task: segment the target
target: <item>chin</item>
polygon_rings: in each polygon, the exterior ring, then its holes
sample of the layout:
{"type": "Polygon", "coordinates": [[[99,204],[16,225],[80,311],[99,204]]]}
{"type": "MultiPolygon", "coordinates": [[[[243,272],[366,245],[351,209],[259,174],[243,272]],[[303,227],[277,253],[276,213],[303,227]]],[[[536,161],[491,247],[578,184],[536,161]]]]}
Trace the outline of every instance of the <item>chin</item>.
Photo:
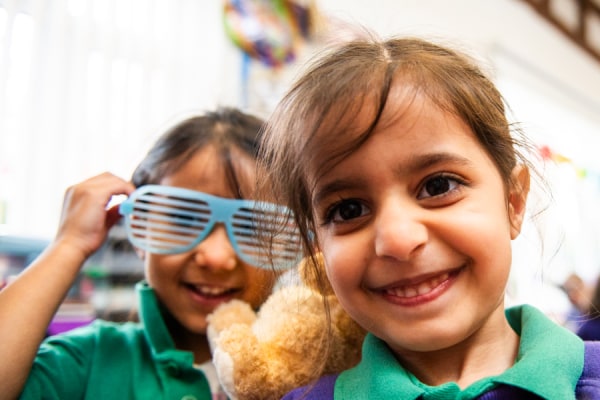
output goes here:
{"type": "Polygon", "coordinates": [[[206,335],[207,328],[208,324],[204,316],[199,321],[197,318],[184,320],[185,321],[180,322],[184,329],[188,331],[189,333],[199,335],[206,335]]]}
{"type": "Polygon", "coordinates": [[[439,332],[431,332],[427,333],[419,330],[419,333],[414,334],[404,334],[400,333],[395,337],[402,338],[402,341],[397,341],[392,338],[388,343],[393,343],[394,347],[402,351],[417,352],[425,353],[430,352],[434,352],[450,348],[458,344],[461,340],[457,339],[455,335],[444,335],[439,332]]]}

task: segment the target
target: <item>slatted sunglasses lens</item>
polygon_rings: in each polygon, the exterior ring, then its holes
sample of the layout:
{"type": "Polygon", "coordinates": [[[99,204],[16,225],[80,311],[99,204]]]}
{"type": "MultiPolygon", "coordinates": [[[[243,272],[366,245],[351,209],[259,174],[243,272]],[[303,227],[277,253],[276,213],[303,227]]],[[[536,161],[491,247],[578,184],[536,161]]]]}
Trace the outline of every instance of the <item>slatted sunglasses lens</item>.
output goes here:
{"type": "Polygon", "coordinates": [[[272,267],[282,269],[294,267],[301,258],[301,244],[300,237],[295,225],[289,218],[288,208],[277,205],[247,200],[227,199],[185,189],[165,186],[149,185],[139,188],[121,207],[121,213],[126,216],[127,227],[130,240],[135,246],[150,252],[160,254],[174,254],[188,251],[205,239],[212,229],[215,223],[225,223],[232,246],[242,260],[254,266],[266,268],[272,267]]]}
{"type": "Polygon", "coordinates": [[[300,237],[294,224],[286,221],[287,217],[285,208],[267,204],[262,204],[254,208],[242,207],[233,214],[231,220],[231,228],[241,256],[249,263],[259,266],[272,266],[279,269],[294,267],[299,260],[300,252],[300,237]]]}
{"type": "Polygon", "coordinates": [[[149,192],[139,196],[133,204],[133,210],[130,216],[130,234],[134,243],[140,247],[152,252],[166,254],[185,251],[190,248],[199,237],[204,235],[211,218],[211,212],[209,204],[205,201],[149,192]]]}

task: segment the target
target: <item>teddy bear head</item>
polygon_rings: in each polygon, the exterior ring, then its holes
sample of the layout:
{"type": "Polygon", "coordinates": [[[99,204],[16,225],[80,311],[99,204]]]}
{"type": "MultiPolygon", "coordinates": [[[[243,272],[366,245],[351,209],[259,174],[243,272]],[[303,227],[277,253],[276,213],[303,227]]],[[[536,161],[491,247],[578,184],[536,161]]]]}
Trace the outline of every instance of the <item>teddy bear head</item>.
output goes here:
{"type": "Polygon", "coordinates": [[[249,305],[237,300],[219,306],[209,317],[208,335],[213,355],[213,361],[221,384],[231,399],[245,400],[258,399],[279,399],[287,392],[297,387],[307,385],[324,375],[340,372],[357,364],[360,359],[362,343],[366,332],[350,318],[340,305],[326,277],[323,257],[319,254],[312,258],[305,258],[299,265],[296,271],[301,281],[297,284],[285,285],[276,289],[256,313],[249,305]]]}

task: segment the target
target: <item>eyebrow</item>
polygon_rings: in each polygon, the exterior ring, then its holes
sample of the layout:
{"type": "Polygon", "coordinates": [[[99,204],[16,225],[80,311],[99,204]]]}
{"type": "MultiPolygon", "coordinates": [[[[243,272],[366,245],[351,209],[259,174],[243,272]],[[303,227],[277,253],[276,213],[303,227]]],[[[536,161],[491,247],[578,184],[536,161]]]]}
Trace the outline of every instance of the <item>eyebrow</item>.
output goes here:
{"type": "Polygon", "coordinates": [[[435,165],[445,163],[457,164],[458,165],[474,167],[472,161],[455,153],[444,152],[427,154],[409,158],[408,162],[403,165],[408,165],[408,169],[403,166],[402,174],[413,173],[413,172],[428,168],[435,165]]]}
{"type": "MultiPolygon", "coordinates": [[[[409,175],[436,165],[449,163],[469,167],[474,167],[472,161],[455,153],[443,152],[439,152],[410,157],[406,162],[404,162],[399,166],[395,167],[395,172],[397,176],[405,175],[409,175]]],[[[349,177],[341,179],[335,180],[327,184],[315,191],[312,202],[313,206],[317,205],[325,198],[334,193],[341,191],[363,186],[367,183],[363,178],[357,177],[349,177]]]]}

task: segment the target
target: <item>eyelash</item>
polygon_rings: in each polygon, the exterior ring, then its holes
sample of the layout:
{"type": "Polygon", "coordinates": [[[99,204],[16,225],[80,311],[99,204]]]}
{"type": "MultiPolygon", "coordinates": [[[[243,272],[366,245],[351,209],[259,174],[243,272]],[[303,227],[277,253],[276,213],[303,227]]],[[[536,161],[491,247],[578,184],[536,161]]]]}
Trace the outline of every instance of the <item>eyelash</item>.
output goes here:
{"type": "Polygon", "coordinates": [[[439,199],[443,198],[460,189],[460,187],[467,185],[466,181],[452,174],[442,173],[438,173],[440,174],[433,175],[426,178],[420,186],[417,192],[417,197],[419,200],[424,199],[439,199]],[[435,194],[425,198],[419,197],[421,193],[426,190],[427,185],[437,180],[444,180],[450,187],[442,193],[435,195],[435,194]]]}
{"type": "Polygon", "coordinates": [[[349,198],[345,199],[343,198],[338,201],[330,205],[325,211],[323,221],[321,225],[326,225],[333,222],[335,214],[339,212],[342,206],[348,204],[355,203],[359,204],[364,209],[364,205],[362,201],[356,198],[349,198]]]}
{"type": "MultiPolygon", "coordinates": [[[[466,181],[463,180],[454,175],[445,173],[441,173],[427,177],[419,187],[417,193],[417,199],[419,200],[442,199],[454,193],[462,187],[467,185],[466,181]],[[427,185],[437,181],[443,180],[449,186],[443,193],[431,195],[427,197],[419,197],[422,192],[426,189],[427,185]]],[[[365,206],[364,202],[357,198],[341,198],[340,200],[333,203],[325,210],[321,225],[324,226],[333,222],[335,216],[340,210],[342,206],[353,203],[353,202],[357,204],[361,207],[361,216],[365,206]]],[[[352,218],[347,220],[337,221],[335,222],[347,222],[356,218],[352,218]]]]}

